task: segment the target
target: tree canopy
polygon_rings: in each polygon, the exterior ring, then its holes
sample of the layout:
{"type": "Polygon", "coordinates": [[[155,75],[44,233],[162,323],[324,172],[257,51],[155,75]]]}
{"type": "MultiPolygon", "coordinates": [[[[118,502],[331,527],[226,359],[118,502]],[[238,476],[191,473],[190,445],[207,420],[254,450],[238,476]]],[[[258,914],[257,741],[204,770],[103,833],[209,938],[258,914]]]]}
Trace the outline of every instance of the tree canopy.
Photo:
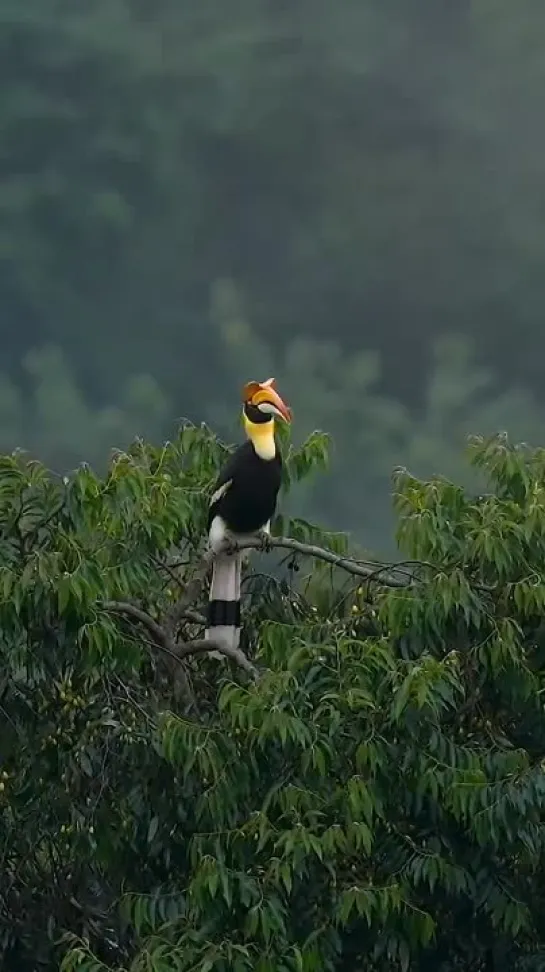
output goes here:
{"type": "MultiPolygon", "coordinates": [[[[505,437],[472,440],[469,457],[488,485],[476,495],[445,479],[419,480],[403,469],[395,473],[394,490],[401,557],[396,565],[363,560],[342,535],[326,533],[303,520],[285,517],[275,524],[274,568],[254,555],[244,578],[244,636],[240,652],[213,661],[202,638],[207,568],[204,533],[207,499],[227,448],[205,428],[184,424],[173,441],[158,448],[138,440],[127,452],[115,454],[103,477],[86,467],[60,478],[20,453],[0,462],[0,616],[2,757],[0,791],[2,846],[1,956],[6,972],[62,969],[66,972],[255,970],[453,972],[457,969],[534,970],[544,969],[543,803],[545,795],[543,617],[545,602],[545,451],[510,445],[505,437]]],[[[299,449],[287,449],[285,487],[312,477],[326,459],[326,439],[315,432],[299,449]]]]}

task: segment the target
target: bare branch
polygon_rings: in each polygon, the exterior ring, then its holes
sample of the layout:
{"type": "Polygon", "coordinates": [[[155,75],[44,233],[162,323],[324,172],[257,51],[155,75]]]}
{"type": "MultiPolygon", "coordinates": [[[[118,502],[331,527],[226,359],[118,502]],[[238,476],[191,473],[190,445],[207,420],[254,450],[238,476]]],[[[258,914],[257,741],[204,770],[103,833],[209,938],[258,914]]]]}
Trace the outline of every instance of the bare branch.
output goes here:
{"type": "Polygon", "coordinates": [[[132,603],[123,601],[105,601],[102,606],[109,612],[126,616],[141,623],[148,631],[159,646],[164,648],[176,654],[176,644],[169,636],[166,630],[158,623],[145,611],[132,603]]]}
{"type": "MultiPolygon", "coordinates": [[[[401,568],[397,568],[395,564],[384,564],[360,561],[339,555],[328,549],[312,544],[307,544],[289,537],[275,536],[268,537],[268,547],[273,548],[278,548],[290,550],[296,553],[329,563],[351,574],[395,588],[402,588],[408,586],[413,579],[410,572],[401,568]]],[[[237,550],[252,549],[263,550],[263,542],[261,537],[236,538],[234,543],[237,550]]],[[[233,547],[233,541],[229,538],[226,548],[233,547]]]]}
{"type": "Polygon", "coordinates": [[[187,672],[178,655],[177,644],[169,630],[157,622],[144,610],[129,602],[121,601],[106,601],[103,605],[106,610],[125,617],[130,621],[138,623],[144,627],[157,647],[174,661],[177,680],[186,703],[189,707],[194,703],[193,694],[187,672]]]}
{"type": "Polygon", "coordinates": [[[196,613],[191,607],[198,599],[214,558],[209,550],[205,555],[190,579],[185,582],[185,591],[168,612],[165,621],[167,629],[173,637],[181,620],[186,619],[201,623],[201,618],[197,618],[196,613]]]}
{"type": "Polygon", "coordinates": [[[119,601],[105,601],[103,607],[112,613],[124,616],[138,622],[144,626],[152,637],[157,646],[181,663],[186,658],[192,655],[217,652],[235,661],[238,665],[255,679],[259,676],[258,670],[248,659],[242,650],[225,645],[221,642],[205,639],[183,642],[174,639],[165,627],[158,623],[144,610],[129,602],[119,601]]]}
{"type": "MultiPolygon", "coordinates": [[[[214,557],[209,550],[192,576],[186,584],[184,593],[167,613],[163,624],[158,623],[145,611],[133,603],[122,601],[109,601],[104,604],[106,610],[129,618],[145,627],[157,646],[181,663],[184,659],[194,655],[216,652],[233,660],[254,679],[258,678],[258,671],[241,649],[227,646],[220,642],[204,639],[181,642],[176,636],[176,627],[184,619],[203,625],[206,619],[190,606],[199,594],[214,557]]],[[[267,549],[279,548],[328,563],[358,577],[394,588],[406,588],[414,579],[413,574],[394,564],[390,565],[360,561],[339,555],[328,549],[312,544],[308,544],[289,537],[269,536],[267,540],[267,549]]],[[[252,549],[263,550],[263,540],[259,535],[241,538],[229,538],[225,546],[239,550],[252,549]]]]}
{"type": "Polygon", "coordinates": [[[185,610],[178,616],[178,620],[181,621],[185,620],[202,626],[206,625],[206,617],[198,611],[189,608],[185,610]]]}
{"type": "Polygon", "coordinates": [[[179,653],[180,657],[187,657],[191,655],[207,653],[214,651],[219,653],[234,661],[257,681],[259,675],[259,671],[249,660],[245,654],[241,649],[228,646],[219,641],[204,639],[200,639],[184,643],[179,648],[179,653]]]}

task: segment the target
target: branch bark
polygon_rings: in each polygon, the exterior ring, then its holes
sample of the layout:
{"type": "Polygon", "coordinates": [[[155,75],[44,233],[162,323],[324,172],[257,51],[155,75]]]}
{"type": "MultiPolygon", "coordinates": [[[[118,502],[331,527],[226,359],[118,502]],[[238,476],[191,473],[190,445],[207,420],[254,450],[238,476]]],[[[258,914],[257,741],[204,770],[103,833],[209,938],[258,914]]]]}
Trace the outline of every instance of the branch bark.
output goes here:
{"type": "MultiPolygon", "coordinates": [[[[205,623],[205,619],[190,606],[198,594],[214,557],[209,551],[189,581],[182,596],[167,614],[163,625],[152,618],[148,613],[133,603],[122,601],[105,601],[104,608],[109,612],[127,617],[143,626],[158,647],[180,662],[192,655],[217,652],[233,660],[254,679],[259,678],[259,672],[240,648],[235,649],[213,640],[201,639],[184,642],[176,638],[176,627],[183,618],[199,623],[205,623]]],[[[360,561],[339,555],[328,549],[312,544],[308,544],[289,537],[271,536],[267,538],[267,549],[282,549],[328,563],[358,577],[394,588],[404,588],[414,582],[414,577],[408,570],[392,565],[360,561]]],[[[263,540],[259,535],[229,540],[225,548],[234,547],[239,550],[252,549],[264,550],[263,540]]]]}
{"type": "Polygon", "coordinates": [[[180,646],[179,651],[180,658],[187,657],[191,655],[207,653],[213,651],[218,652],[234,661],[253,678],[257,680],[259,676],[259,671],[249,660],[243,651],[238,648],[233,648],[212,640],[204,639],[199,639],[193,641],[187,642],[180,646]]]}
{"type": "Polygon", "coordinates": [[[198,639],[186,642],[182,642],[172,637],[168,630],[152,618],[147,612],[130,602],[118,601],[105,601],[103,607],[108,611],[131,619],[141,624],[149,633],[158,647],[180,662],[192,655],[217,652],[234,661],[254,679],[259,677],[258,669],[252,664],[241,649],[227,646],[220,642],[210,639],[198,639]]]}
{"type": "Polygon", "coordinates": [[[122,615],[129,617],[143,625],[156,643],[170,653],[176,654],[176,643],[170,636],[164,627],[157,622],[145,611],[137,606],[129,602],[119,601],[107,601],[103,603],[104,609],[114,614],[122,615]]]}
{"type": "MultiPolygon", "coordinates": [[[[408,570],[398,567],[394,564],[384,564],[367,561],[360,561],[339,555],[328,549],[312,544],[308,544],[289,537],[275,536],[269,536],[268,545],[271,549],[277,548],[289,550],[301,555],[306,556],[329,563],[353,575],[394,588],[402,588],[410,585],[413,580],[413,576],[408,570]]],[[[263,550],[263,541],[258,537],[247,537],[234,540],[234,545],[238,550],[251,549],[263,550]]]]}

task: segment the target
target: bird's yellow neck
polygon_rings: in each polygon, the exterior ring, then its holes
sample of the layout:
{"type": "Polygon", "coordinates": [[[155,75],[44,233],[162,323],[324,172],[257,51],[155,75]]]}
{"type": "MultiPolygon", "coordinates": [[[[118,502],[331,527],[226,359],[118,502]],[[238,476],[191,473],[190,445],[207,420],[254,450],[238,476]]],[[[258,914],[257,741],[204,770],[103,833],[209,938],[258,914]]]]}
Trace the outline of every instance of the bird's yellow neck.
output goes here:
{"type": "Polygon", "coordinates": [[[245,432],[252,443],[258,456],[263,459],[269,461],[275,458],[276,452],[276,446],[274,432],[274,421],[271,417],[271,420],[263,423],[253,423],[243,414],[245,432]]]}

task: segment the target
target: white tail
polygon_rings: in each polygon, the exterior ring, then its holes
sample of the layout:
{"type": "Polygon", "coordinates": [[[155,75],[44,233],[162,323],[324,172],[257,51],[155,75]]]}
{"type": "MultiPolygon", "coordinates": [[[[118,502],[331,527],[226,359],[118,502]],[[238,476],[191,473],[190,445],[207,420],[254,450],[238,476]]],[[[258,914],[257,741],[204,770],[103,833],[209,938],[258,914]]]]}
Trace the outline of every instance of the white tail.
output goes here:
{"type": "MultiPolygon", "coordinates": [[[[240,596],[242,557],[240,552],[229,554],[222,552],[214,558],[208,610],[208,626],[205,633],[205,638],[224,643],[227,647],[234,648],[238,647],[240,636],[240,596]]],[[[210,652],[210,657],[222,657],[220,653],[210,652]]]]}

